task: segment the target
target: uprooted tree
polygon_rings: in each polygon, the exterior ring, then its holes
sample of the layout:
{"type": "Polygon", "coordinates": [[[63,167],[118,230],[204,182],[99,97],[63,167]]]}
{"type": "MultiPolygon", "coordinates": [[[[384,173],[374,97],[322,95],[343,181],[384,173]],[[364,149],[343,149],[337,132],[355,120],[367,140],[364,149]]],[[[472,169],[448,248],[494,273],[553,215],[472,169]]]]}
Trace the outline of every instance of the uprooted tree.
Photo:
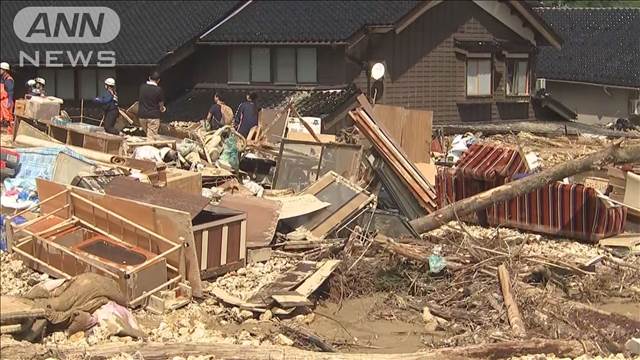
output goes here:
{"type": "Polygon", "coordinates": [[[486,208],[497,202],[505,201],[530,192],[552,182],[611,163],[628,163],[640,161],[640,145],[636,145],[621,147],[621,143],[617,142],[613,145],[602,150],[576,160],[560,164],[540,172],[489,190],[446,206],[428,215],[412,220],[411,224],[418,233],[425,233],[459,217],[465,216],[486,208]]]}

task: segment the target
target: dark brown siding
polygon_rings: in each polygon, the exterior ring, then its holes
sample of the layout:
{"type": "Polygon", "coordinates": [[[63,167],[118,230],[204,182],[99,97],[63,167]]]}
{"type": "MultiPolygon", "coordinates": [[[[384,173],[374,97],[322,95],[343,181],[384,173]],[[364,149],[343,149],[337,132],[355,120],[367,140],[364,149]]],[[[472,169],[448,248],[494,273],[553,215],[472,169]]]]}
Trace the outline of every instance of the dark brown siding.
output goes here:
{"type": "Polygon", "coordinates": [[[193,66],[193,79],[194,83],[216,83],[223,84],[227,82],[228,76],[228,47],[224,46],[202,46],[197,49],[195,54],[191,56],[195,59],[193,66]]]}
{"type": "MultiPolygon", "coordinates": [[[[446,1],[428,11],[412,24],[399,34],[392,33],[384,35],[384,44],[375,47],[370,58],[386,60],[389,72],[385,78],[385,90],[381,102],[413,108],[434,110],[434,122],[507,120],[532,117],[529,104],[505,104],[505,65],[503,56],[494,56],[494,78],[493,97],[489,99],[476,99],[467,98],[465,89],[466,63],[465,57],[454,52],[454,34],[461,34],[465,36],[491,36],[498,39],[527,44],[527,42],[472,2],[462,1],[446,1]]],[[[356,83],[367,83],[363,74],[355,79],[356,83]]]]}
{"type": "Polygon", "coordinates": [[[346,83],[344,61],[345,63],[344,50],[344,46],[337,47],[323,46],[316,48],[317,56],[318,84],[323,86],[342,85],[346,83]]]}

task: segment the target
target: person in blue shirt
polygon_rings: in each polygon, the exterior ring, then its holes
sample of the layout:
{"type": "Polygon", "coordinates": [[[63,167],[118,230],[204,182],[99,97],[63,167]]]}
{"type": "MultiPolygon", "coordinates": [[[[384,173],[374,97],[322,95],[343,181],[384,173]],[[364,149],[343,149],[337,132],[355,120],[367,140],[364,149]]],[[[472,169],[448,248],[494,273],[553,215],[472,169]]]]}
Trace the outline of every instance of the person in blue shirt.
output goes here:
{"type": "Polygon", "coordinates": [[[246,101],[241,103],[235,115],[234,122],[234,126],[238,132],[246,138],[253,127],[258,125],[258,108],[255,102],[257,99],[257,95],[254,93],[250,93],[246,95],[246,101]]]}
{"type": "Polygon", "coordinates": [[[105,131],[111,134],[118,135],[119,131],[115,127],[116,121],[119,115],[117,93],[115,88],[116,84],[114,78],[107,78],[104,83],[105,85],[105,90],[101,96],[93,99],[98,103],[103,105],[103,116],[104,114],[103,122],[105,131]]]}

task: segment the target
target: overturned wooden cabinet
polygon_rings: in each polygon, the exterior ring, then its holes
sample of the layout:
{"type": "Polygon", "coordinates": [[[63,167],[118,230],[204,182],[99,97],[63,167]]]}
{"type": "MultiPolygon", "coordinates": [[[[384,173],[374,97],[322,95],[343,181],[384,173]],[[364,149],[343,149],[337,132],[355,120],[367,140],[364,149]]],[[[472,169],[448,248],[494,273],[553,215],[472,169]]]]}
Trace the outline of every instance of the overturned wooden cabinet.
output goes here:
{"type": "Polygon", "coordinates": [[[195,245],[202,278],[207,279],[236,270],[245,265],[246,253],[246,213],[217,206],[209,206],[202,210],[192,221],[195,245]]]}
{"type": "Polygon", "coordinates": [[[210,199],[189,192],[168,188],[159,188],[123,177],[112,179],[104,189],[105,193],[122,198],[142,202],[159,209],[166,208],[179,210],[189,214],[190,218],[189,227],[192,231],[195,245],[195,251],[201,278],[207,279],[216,276],[235,270],[245,265],[247,231],[246,226],[247,216],[244,212],[230,209],[225,207],[209,205],[210,199]]]}
{"type": "Polygon", "coordinates": [[[41,216],[20,225],[9,223],[7,233],[10,250],[17,254],[28,266],[57,278],[69,278],[85,272],[95,272],[112,278],[118,282],[126,298],[127,306],[134,307],[146,304],[148,297],[163,290],[178,288],[189,290],[177,295],[190,295],[192,289],[194,295],[201,296],[202,290],[189,214],[181,211],[154,207],[150,205],[37,179],[38,192],[41,197],[41,216]],[[187,281],[190,286],[184,286],[187,281]]]}

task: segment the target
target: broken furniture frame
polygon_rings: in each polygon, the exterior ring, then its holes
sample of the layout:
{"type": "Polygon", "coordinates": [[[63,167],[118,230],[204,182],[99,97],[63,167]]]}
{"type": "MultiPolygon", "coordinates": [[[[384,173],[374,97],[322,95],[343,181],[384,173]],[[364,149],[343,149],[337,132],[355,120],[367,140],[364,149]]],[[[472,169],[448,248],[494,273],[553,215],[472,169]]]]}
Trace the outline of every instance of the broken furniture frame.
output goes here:
{"type": "Polygon", "coordinates": [[[89,125],[80,123],[71,123],[64,125],[56,124],[49,120],[40,120],[39,122],[47,126],[47,132],[49,136],[65,144],[71,145],[115,155],[120,154],[122,146],[125,140],[122,136],[82,129],[81,126],[87,127],[100,128],[93,125],[89,125]]]}
{"type": "Polygon", "coordinates": [[[356,218],[370,207],[374,206],[376,201],[376,196],[369,193],[365,190],[350,182],[334,172],[328,172],[317,181],[304,190],[301,194],[311,194],[315,196],[320,200],[331,204],[330,206],[312,213],[283,221],[294,228],[304,226],[315,237],[322,239],[333,233],[342,230],[347,226],[356,218]]]}
{"type": "Polygon", "coordinates": [[[297,186],[293,186],[294,190],[300,191],[314,182],[329,171],[333,171],[350,180],[355,182],[358,172],[362,149],[361,145],[316,142],[287,139],[282,139],[280,145],[275,175],[273,181],[273,189],[279,189],[290,188],[294,185],[291,181],[294,177],[294,171],[298,170],[298,181],[297,186]],[[317,158],[294,149],[297,147],[304,148],[316,148],[317,158]],[[296,167],[296,169],[289,170],[289,167],[296,167]],[[348,154],[352,155],[349,159],[348,154]]]}
{"type": "MultiPolygon", "coordinates": [[[[24,224],[9,226],[11,250],[16,253],[34,268],[56,277],[69,278],[87,271],[95,272],[112,278],[118,282],[126,297],[128,306],[135,307],[142,304],[149,295],[180,282],[184,277],[179,270],[166,263],[165,257],[175,253],[182,257],[183,244],[175,243],[124,218],[103,208],[87,199],[67,189],[43,201],[47,202],[56,199],[65,199],[65,205],[50,212],[43,211],[43,215],[24,224]],[[78,251],[82,243],[69,247],[57,242],[63,235],[87,229],[101,235],[114,245],[131,250],[133,246],[97,226],[99,212],[103,212],[106,218],[106,225],[115,221],[120,222],[120,229],[123,233],[128,226],[149,240],[145,253],[145,260],[140,264],[124,266],[110,262],[103,258],[85,251],[78,251]],[[73,208],[81,203],[88,205],[92,210],[93,219],[89,220],[84,216],[75,216],[73,208]],[[153,253],[153,242],[163,242],[170,247],[158,255],[153,253]],[[167,268],[174,271],[177,275],[167,278],[167,268]],[[166,276],[164,280],[153,278],[158,274],[166,276]],[[14,238],[24,233],[26,237],[14,238]],[[144,283],[140,283],[139,279],[145,279],[144,283]]],[[[144,251],[137,250],[138,255],[144,251]]]]}
{"type": "Polygon", "coordinates": [[[150,295],[163,290],[177,287],[178,283],[188,280],[196,291],[201,291],[201,287],[192,233],[179,229],[166,231],[175,227],[186,218],[191,219],[187,213],[166,209],[99,194],[38,179],[38,190],[44,199],[40,204],[41,216],[20,225],[10,224],[7,231],[10,250],[16,253],[31,267],[56,277],[67,278],[89,271],[99,273],[115,279],[119,283],[129,307],[136,307],[144,304],[150,295]],[[114,260],[114,252],[138,259],[122,265],[121,260],[114,260]],[[88,248],[97,243],[101,250],[99,255],[88,248]],[[152,230],[148,223],[168,223],[152,230]],[[121,212],[107,208],[109,205],[127,209],[121,212]],[[140,217],[134,220],[128,214],[136,213],[140,217]]]}

